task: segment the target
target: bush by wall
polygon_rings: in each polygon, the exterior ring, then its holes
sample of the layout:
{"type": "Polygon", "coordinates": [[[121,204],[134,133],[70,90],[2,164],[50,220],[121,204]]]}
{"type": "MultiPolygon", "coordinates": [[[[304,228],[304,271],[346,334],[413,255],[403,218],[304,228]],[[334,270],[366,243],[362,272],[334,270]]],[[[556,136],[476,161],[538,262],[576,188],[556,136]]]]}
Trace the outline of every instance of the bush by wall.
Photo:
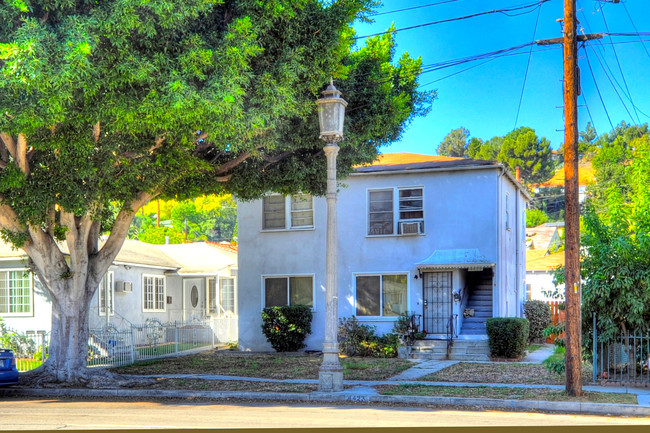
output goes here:
{"type": "Polygon", "coordinates": [[[387,357],[396,357],[399,344],[398,334],[390,333],[380,336],[375,335],[376,328],[373,326],[361,324],[354,315],[349,318],[341,318],[339,321],[338,336],[339,344],[339,350],[344,354],[348,356],[387,357]]]}
{"type": "Polygon", "coordinates": [[[552,316],[550,306],[546,302],[538,300],[529,300],[524,305],[524,312],[525,316],[529,321],[529,341],[541,341],[545,340],[543,333],[544,329],[552,324],[552,316]]]}
{"type": "Polygon", "coordinates": [[[486,321],[486,328],[488,336],[488,343],[490,348],[491,356],[495,357],[512,358],[517,358],[524,355],[528,340],[529,332],[529,321],[524,318],[507,317],[509,318],[491,318],[486,321]]]}
{"type": "Polygon", "coordinates": [[[297,351],[305,347],[304,341],[307,335],[311,333],[311,324],[313,316],[311,307],[303,305],[294,305],[290,306],[285,306],[267,307],[262,312],[262,330],[267,340],[277,352],[297,351]]]}

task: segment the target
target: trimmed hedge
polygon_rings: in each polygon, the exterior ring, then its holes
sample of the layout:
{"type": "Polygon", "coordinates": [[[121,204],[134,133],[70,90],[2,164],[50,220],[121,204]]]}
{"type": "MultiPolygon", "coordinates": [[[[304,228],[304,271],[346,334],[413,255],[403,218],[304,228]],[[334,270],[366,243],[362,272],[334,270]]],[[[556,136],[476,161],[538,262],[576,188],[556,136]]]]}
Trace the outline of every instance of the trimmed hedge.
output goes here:
{"type": "Polygon", "coordinates": [[[488,336],[488,343],[490,348],[491,356],[495,357],[512,358],[518,358],[524,355],[528,340],[529,332],[529,321],[524,318],[506,317],[508,318],[491,318],[486,321],[486,328],[488,336]]]}
{"type": "Polygon", "coordinates": [[[305,347],[304,341],[307,335],[311,333],[311,324],[313,316],[311,307],[304,305],[294,305],[292,306],[280,306],[264,308],[262,312],[262,330],[267,340],[277,352],[286,352],[297,351],[305,347]]]}
{"type": "Polygon", "coordinates": [[[525,316],[529,321],[529,341],[536,341],[545,340],[543,333],[544,329],[550,326],[552,322],[552,318],[550,306],[546,302],[538,300],[529,300],[524,305],[524,312],[525,316]]]}

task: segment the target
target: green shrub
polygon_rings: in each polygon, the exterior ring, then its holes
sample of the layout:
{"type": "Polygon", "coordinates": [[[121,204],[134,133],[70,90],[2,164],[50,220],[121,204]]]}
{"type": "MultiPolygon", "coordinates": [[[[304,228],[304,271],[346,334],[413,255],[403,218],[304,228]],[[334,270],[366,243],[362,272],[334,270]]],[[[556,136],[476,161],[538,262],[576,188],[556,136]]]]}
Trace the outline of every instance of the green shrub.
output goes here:
{"type": "Polygon", "coordinates": [[[262,315],[262,330],[265,336],[274,349],[278,352],[296,351],[305,347],[304,341],[307,335],[311,333],[312,312],[311,307],[304,305],[293,305],[291,306],[284,306],[268,307],[263,310],[262,315]]]}
{"type": "Polygon", "coordinates": [[[375,335],[375,327],[369,325],[361,324],[355,316],[348,318],[341,318],[339,321],[338,336],[339,344],[339,350],[344,354],[348,356],[379,357],[396,357],[399,344],[399,338],[397,334],[393,333],[389,333],[380,337],[375,335]]]}
{"type": "Polygon", "coordinates": [[[486,321],[486,328],[488,336],[488,343],[492,357],[517,358],[523,356],[528,341],[529,329],[529,323],[527,319],[523,318],[507,317],[509,318],[491,318],[486,321]]]}
{"type": "Polygon", "coordinates": [[[525,316],[529,321],[529,341],[535,341],[544,340],[544,336],[543,333],[544,329],[551,325],[552,321],[552,318],[550,306],[546,302],[537,300],[529,300],[524,305],[524,312],[525,316]]]}

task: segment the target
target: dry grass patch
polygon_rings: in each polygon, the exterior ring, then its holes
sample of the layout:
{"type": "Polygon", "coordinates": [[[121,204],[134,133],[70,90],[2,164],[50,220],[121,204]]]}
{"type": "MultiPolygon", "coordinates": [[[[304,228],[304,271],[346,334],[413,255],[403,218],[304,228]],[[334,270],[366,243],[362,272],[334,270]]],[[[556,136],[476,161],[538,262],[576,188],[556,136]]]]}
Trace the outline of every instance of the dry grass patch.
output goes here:
{"type": "Polygon", "coordinates": [[[226,391],[249,392],[264,392],[287,393],[308,393],[318,391],[318,385],[314,384],[302,384],[284,383],[229,380],[204,380],[198,379],[158,378],[155,383],[147,388],[170,390],[171,389],[206,391],[226,391]]]}
{"type": "MultiPolygon", "coordinates": [[[[447,382],[493,383],[565,385],[565,376],[549,371],[544,365],[517,363],[479,363],[463,362],[450,366],[433,374],[417,379],[424,381],[447,382]]],[[[583,383],[589,383],[592,379],[591,365],[583,365],[583,383]]]]}
{"type": "MultiPolygon", "coordinates": [[[[212,351],[173,358],[168,358],[138,363],[114,369],[117,373],[141,375],[186,374],[209,374],[276,379],[318,379],[318,371],[322,361],[322,355],[313,355],[302,353],[283,354],[275,353],[254,354],[241,352],[219,351],[212,351]]],[[[394,358],[344,358],[340,359],[344,370],[344,379],[349,380],[382,380],[395,375],[413,365],[410,361],[394,358]]]]}
{"type": "Polygon", "coordinates": [[[594,392],[586,392],[580,397],[571,397],[563,390],[527,388],[497,387],[480,386],[476,387],[461,387],[418,385],[387,385],[375,387],[381,394],[390,395],[425,396],[504,399],[515,400],[565,401],[599,403],[632,404],[638,404],[636,394],[629,394],[594,392]]]}

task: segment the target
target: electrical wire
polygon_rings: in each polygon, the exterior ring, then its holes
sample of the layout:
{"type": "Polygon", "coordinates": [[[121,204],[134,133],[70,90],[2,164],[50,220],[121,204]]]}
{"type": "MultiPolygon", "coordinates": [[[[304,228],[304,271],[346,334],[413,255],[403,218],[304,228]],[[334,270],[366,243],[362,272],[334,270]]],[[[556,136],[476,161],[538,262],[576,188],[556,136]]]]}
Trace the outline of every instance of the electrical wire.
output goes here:
{"type": "MultiPolygon", "coordinates": [[[[614,127],[605,104],[594,74],[593,69],[590,62],[588,52],[589,51],[585,50],[585,57],[587,61],[590,72],[592,77],[599,97],[604,110],[611,127],[613,131],[614,127]]],[[[587,43],[587,47],[588,46],[593,49],[591,44],[587,43]]]]}
{"type": "Polygon", "coordinates": [[[459,1],[461,0],[444,0],[446,1],[442,1],[435,3],[428,4],[426,5],[416,6],[400,9],[384,12],[380,12],[369,14],[369,16],[376,16],[385,15],[389,14],[402,12],[417,9],[435,6],[459,1]]]}
{"type": "MultiPolygon", "coordinates": [[[[524,78],[522,85],[522,88],[518,105],[515,122],[513,128],[514,131],[517,126],[519,116],[524,94],[525,88],[526,83],[533,51],[533,45],[530,46],[528,60],[526,66],[524,78]]],[[[533,43],[536,39],[536,34],[538,26],[541,13],[541,5],[539,6],[537,16],[534,28],[533,37],[533,43]]]]}
{"type": "MultiPolygon", "coordinates": [[[[532,10],[525,12],[528,13],[533,12],[536,8],[540,8],[542,4],[552,0],[539,0],[538,2],[517,7],[507,8],[481,12],[474,14],[446,19],[422,24],[397,29],[390,31],[390,33],[397,33],[402,31],[415,29],[438,24],[456,21],[463,20],[489,14],[500,13],[504,14],[508,12],[525,9],[532,8],[532,10]]],[[[383,32],[361,36],[354,37],[353,39],[356,40],[381,35],[389,32],[387,30],[383,32]]]]}
{"type": "MultiPolygon", "coordinates": [[[[614,56],[620,72],[627,94],[628,98],[630,101],[637,119],[637,124],[641,123],[637,113],[636,108],[632,100],[632,96],[630,91],[618,57],[617,51],[612,44],[612,49],[614,53],[614,56]]],[[[600,10],[608,35],[609,34],[610,41],[612,40],[612,36],[610,32],[609,28],[602,6],[600,10]]],[[[633,122],[634,124],[634,118],[632,118],[633,122]]]]}
{"type": "MultiPolygon", "coordinates": [[[[639,33],[638,30],[626,6],[623,2],[623,7],[634,29],[637,34],[639,33]]],[[[643,45],[645,51],[649,58],[650,58],[650,52],[641,38],[641,35],[639,34],[639,38],[643,45]]]]}

